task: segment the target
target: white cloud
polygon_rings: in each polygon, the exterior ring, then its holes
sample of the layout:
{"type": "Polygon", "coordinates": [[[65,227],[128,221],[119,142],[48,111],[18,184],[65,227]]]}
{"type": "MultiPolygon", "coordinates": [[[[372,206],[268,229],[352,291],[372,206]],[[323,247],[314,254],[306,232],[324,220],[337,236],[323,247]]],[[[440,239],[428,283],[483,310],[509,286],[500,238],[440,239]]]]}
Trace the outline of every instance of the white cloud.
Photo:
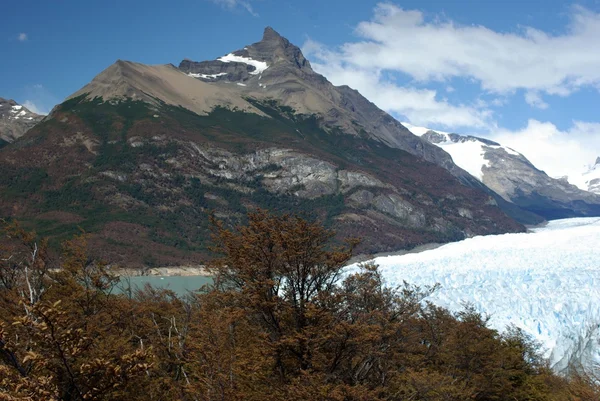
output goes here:
{"type": "Polygon", "coordinates": [[[221,6],[229,10],[234,10],[240,8],[244,9],[252,15],[255,16],[259,16],[254,10],[249,1],[241,0],[211,0],[212,2],[221,6]]]}
{"type": "Polygon", "coordinates": [[[42,115],[47,115],[49,112],[49,110],[44,109],[38,106],[33,102],[29,100],[27,100],[23,102],[23,106],[30,110],[31,112],[42,115]]]}
{"type": "Polygon", "coordinates": [[[22,42],[27,41],[28,39],[28,35],[25,33],[19,33],[17,37],[18,40],[22,42]]]}
{"type": "Polygon", "coordinates": [[[406,10],[388,3],[377,5],[372,19],[358,24],[356,31],[361,40],[344,44],[337,53],[341,62],[361,68],[400,71],[421,82],[442,81],[458,77],[467,78],[479,83],[483,90],[503,94],[520,88],[549,94],[566,95],[582,87],[600,85],[600,15],[577,5],[570,9],[570,22],[563,34],[554,35],[529,27],[525,27],[514,33],[499,32],[480,25],[463,26],[439,16],[427,20],[422,12],[406,10]]]}
{"type": "Polygon", "coordinates": [[[546,109],[550,106],[545,102],[544,102],[539,93],[535,91],[527,91],[525,94],[525,99],[526,103],[533,107],[541,109],[546,109]]]}
{"type": "Polygon", "coordinates": [[[553,177],[569,176],[573,177],[582,173],[588,165],[593,164],[600,153],[600,123],[595,123],[575,121],[569,129],[562,131],[550,122],[541,122],[531,118],[523,129],[512,131],[504,129],[494,131],[489,138],[512,148],[523,154],[537,167],[553,177]]]}
{"type": "Polygon", "coordinates": [[[430,125],[448,127],[486,127],[490,124],[491,112],[485,106],[478,103],[471,105],[452,105],[447,100],[439,98],[437,91],[433,90],[399,86],[385,77],[381,70],[373,68],[365,68],[347,63],[340,59],[338,54],[327,49],[319,43],[309,40],[303,45],[303,50],[309,57],[317,61],[311,62],[313,69],[327,77],[335,85],[347,85],[357,90],[364,96],[381,108],[391,113],[398,115],[416,125],[430,125]]]}

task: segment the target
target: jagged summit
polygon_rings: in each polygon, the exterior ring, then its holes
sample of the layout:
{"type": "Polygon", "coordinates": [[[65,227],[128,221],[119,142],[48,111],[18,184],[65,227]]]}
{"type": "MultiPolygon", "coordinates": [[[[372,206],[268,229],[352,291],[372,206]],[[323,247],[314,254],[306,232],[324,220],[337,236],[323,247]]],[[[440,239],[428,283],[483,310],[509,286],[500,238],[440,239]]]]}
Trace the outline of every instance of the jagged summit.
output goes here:
{"type": "Polygon", "coordinates": [[[286,39],[282,37],[279,33],[269,26],[268,26],[264,29],[262,41],[266,41],[277,40],[287,41],[286,39]]]}
{"type": "Polygon", "coordinates": [[[312,69],[309,62],[298,47],[290,43],[289,40],[282,36],[270,27],[265,28],[262,40],[246,48],[249,53],[253,53],[252,50],[256,50],[258,57],[266,60],[270,60],[272,64],[285,63],[290,63],[298,69],[306,69],[312,72],[312,69]]]}
{"type": "Polygon", "coordinates": [[[264,29],[262,40],[227,54],[215,60],[196,62],[185,58],[178,67],[189,75],[207,82],[234,82],[245,86],[249,85],[261,88],[267,85],[258,81],[264,78],[266,83],[268,78],[279,77],[288,73],[298,72],[293,70],[298,70],[315,75],[308,61],[304,56],[300,49],[270,27],[264,29]]]}

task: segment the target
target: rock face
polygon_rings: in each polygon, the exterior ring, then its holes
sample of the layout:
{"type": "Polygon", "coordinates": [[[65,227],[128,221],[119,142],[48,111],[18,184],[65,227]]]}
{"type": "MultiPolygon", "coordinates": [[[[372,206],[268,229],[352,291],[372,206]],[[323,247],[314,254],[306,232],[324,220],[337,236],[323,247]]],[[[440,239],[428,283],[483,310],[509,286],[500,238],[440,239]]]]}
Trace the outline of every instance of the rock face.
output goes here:
{"type": "Polygon", "coordinates": [[[91,235],[90,246],[93,256],[112,262],[149,266],[193,263],[208,255],[210,212],[234,225],[243,220],[246,211],[258,207],[281,212],[303,213],[338,231],[338,238],[362,237],[359,253],[393,251],[431,242],[446,242],[476,235],[524,231],[524,227],[507,216],[478,181],[453,164],[449,154],[416,136],[349,87],[334,87],[323,77],[314,73],[298,48],[268,28],[262,41],[217,60],[203,63],[183,62],[180,70],[170,65],[152,66],[120,61],[103,71],[90,83],[54,109],[50,116],[20,139],[0,150],[0,190],[8,195],[0,197],[0,214],[28,220],[41,235],[51,235],[56,243],[83,228],[91,235]],[[480,186],[464,185],[471,180],[480,186]]]}
{"type": "Polygon", "coordinates": [[[42,120],[43,116],[34,113],[11,99],[9,100],[0,98],[0,147],[15,140],[23,135],[30,129],[42,120]]]}
{"type": "Polygon", "coordinates": [[[580,189],[565,180],[551,178],[544,172],[538,169],[523,155],[509,148],[484,138],[432,131],[428,129],[421,137],[445,150],[452,155],[454,162],[467,171],[507,201],[515,204],[524,209],[549,219],[584,216],[595,216],[600,215],[600,196],[580,189]]]}

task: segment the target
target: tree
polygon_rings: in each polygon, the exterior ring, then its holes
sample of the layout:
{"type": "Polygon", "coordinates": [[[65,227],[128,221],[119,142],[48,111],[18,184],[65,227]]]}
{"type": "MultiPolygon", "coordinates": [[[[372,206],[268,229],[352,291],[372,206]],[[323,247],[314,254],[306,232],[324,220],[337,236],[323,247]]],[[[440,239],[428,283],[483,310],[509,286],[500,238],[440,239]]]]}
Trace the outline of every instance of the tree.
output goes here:
{"type": "Polygon", "coordinates": [[[554,375],[537,353],[536,344],[515,328],[503,334],[487,328],[487,320],[470,307],[457,314],[425,302],[436,287],[388,286],[377,266],[367,263],[352,273],[344,269],[356,240],[343,247],[331,245],[333,232],[297,217],[257,211],[248,215],[248,224],[229,229],[213,218],[215,249],[223,254],[210,264],[216,282],[199,293],[180,296],[170,291],[146,287],[126,296],[111,293],[116,279],[105,265],[87,258],[85,234],[65,243],[61,260],[53,261],[45,251],[44,242],[13,224],[6,225],[0,257],[0,400],[47,400],[68,401],[91,400],[274,401],[311,400],[338,401],[461,400],[524,400],[579,401],[600,399],[597,379],[587,374],[565,379],[554,375]]]}

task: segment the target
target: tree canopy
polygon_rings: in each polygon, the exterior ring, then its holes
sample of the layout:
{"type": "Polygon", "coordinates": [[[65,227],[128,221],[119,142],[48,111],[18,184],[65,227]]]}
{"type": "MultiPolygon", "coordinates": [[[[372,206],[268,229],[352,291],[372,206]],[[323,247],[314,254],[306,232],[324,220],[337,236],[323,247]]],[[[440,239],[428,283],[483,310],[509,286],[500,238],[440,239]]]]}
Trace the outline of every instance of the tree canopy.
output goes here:
{"type": "Polygon", "coordinates": [[[342,248],[331,245],[334,233],[317,224],[292,215],[275,215],[260,210],[249,214],[247,224],[232,228],[212,218],[214,251],[222,255],[207,263],[215,283],[189,296],[179,296],[170,291],[147,287],[129,294],[116,294],[113,289],[118,280],[106,265],[87,258],[85,234],[64,243],[62,258],[55,261],[48,256],[45,243],[13,223],[4,225],[0,264],[0,400],[329,400],[333,401],[376,400],[599,400],[598,382],[584,375],[570,378],[557,377],[538,354],[535,344],[515,327],[501,334],[487,327],[487,319],[468,307],[458,315],[423,301],[435,288],[389,287],[374,264],[366,264],[355,274],[346,274],[343,269],[351,257],[355,239],[342,248]]]}

